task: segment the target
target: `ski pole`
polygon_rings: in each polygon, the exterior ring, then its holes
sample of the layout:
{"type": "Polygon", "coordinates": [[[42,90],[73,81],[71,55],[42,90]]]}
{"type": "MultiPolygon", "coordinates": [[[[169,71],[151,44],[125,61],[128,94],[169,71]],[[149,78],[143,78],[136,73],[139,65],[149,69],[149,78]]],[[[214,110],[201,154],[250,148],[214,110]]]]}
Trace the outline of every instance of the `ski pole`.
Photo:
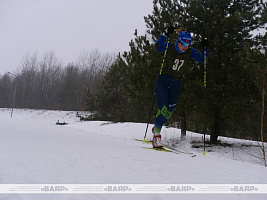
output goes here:
{"type": "Polygon", "coordinates": [[[165,61],[166,56],[169,45],[170,39],[168,36],[168,39],[166,47],[163,58],[162,62],[161,67],[158,78],[156,85],[156,86],[153,97],[152,104],[151,104],[149,116],[146,129],[143,142],[144,144],[146,137],[148,128],[152,112],[153,108],[156,95],[157,90],[160,77],[160,76],[162,72],[165,61]]]}
{"type": "Polygon", "coordinates": [[[206,66],[207,62],[206,47],[204,47],[204,132],[203,130],[204,134],[204,150],[203,155],[205,155],[205,149],[206,145],[205,143],[206,127],[206,88],[207,84],[206,80],[207,74],[207,70],[206,66]]]}

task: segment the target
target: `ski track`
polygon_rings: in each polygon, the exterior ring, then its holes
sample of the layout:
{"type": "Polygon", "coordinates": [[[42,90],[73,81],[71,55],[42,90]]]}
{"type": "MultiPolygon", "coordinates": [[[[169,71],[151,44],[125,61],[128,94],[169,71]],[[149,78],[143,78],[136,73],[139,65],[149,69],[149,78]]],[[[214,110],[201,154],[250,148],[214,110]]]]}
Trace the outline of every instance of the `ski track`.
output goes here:
{"type": "MultiPolygon", "coordinates": [[[[176,154],[143,149],[152,145],[133,140],[136,138],[143,139],[146,124],[128,123],[88,122],[80,122],[74,112],[19,109],[14,109],[13,118],[10,118],[10,109],[0,109],[0,121],[1,127],[0,138],[0,184],[109,184],[208,184],[267,184],[266,168],[262,166],[228,158],[222,157],[220,152],[207,153],[204,157],[200,150],[188,149],[188,145],[183,149],[193,151],[197,156],[193,158],[185,154],[176,154]],[[70,123],[64,126],[54,125],[58,121],[70,123]]],[[[241,194],[237,195],[230,194],[224,195],[215,194],[187,195],[180,195],[152,194],[148,195],[134,194],[109,195],[105,194],[89,195],[82,195],[72,194],[58,195],[1,194],[0,200],[19,199],[64,199],[68,200],[79,199],[145,199],[149,200],[178,199],[196,199],[200,200],[215,199],[259,199],[266,199],[264,195],[241,194]]],[[[175,129],[164,129],[164,134],[173,136],[175,129]]],[[[149,140],[152,134],[148,133],[149,140]]]]}

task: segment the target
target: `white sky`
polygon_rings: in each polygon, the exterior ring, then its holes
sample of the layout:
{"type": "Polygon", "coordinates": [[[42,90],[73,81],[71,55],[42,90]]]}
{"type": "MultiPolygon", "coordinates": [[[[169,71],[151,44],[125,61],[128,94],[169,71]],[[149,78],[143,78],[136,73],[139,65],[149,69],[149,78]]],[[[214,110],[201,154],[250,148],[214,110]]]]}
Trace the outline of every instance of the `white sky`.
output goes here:
{"type": "Polygon", "coordinates": [[[0,74],[10,71],[16,72],[20,68],[22,59],[27,54],[33,55],[36,51],[40,58],[47,51],[54,50],[57,57],[65,64],[75,61],[83,50],[91,51],[97,48],[102,54],[107,52],[114,53],[121,52],[129,50],[129,41],[134,38],[134,31],[138,28],[138,34],[143,35],[146,29],[144,20],[144,16],[152,13],[153,5],[152,0],[0,0],[0,74]]]}
{"type": "Polygon", "coordinates": [[[97,49],[102,53],[115,53],[129,50],[129,41],[134,38],[134,31],[138,28],[138,34],[143,35],[146,30],[144,17],[152,13],[153,7],[153,0],[0,0],[0,75],[8,71],[15,72],[20,68],[22,59],[25,55],[37,53],[38,57],[42,57],[44,53],[53,50],[58,58],[65,64],[76,61],[76,60],[83,50],[90,51],[97,49]]]}

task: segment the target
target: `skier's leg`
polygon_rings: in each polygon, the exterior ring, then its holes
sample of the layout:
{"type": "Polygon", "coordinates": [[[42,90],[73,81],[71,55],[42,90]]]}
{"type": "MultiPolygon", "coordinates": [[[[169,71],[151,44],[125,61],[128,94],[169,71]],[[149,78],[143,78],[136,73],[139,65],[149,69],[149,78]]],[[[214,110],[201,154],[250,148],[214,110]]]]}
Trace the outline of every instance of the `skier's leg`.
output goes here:
{"type": "Polygon", "coordinates": [[[172,113],[175,108],[177,104],[178,99],[180,91],[180,87],[181,83],[180,80],[176,80],[169,86],[168,99],[168,111],[172,113]]]}
{"type": "Polygon", "coordinates": [[[158,91],[156,95],[157,100],[158,104],[158,111],[156,116],[154,125],[153,130],[152,130],[154,134],[153,139],[153,147],[161,147],[163,146],[161,142],[161,137],[160,133],[163,125],[169,120],[175,108],[177,103],[180,90],[180,80],[176,80],[178,81],[175,81],[167,87],[163,84],[159,84],[158,91]]]}
{"type": "MultiPolygon", "coordinates": [[[[162,110],[164,107],[165,109],[168,102],[168,88],[165,83],[164,77],[160,77],[158,84],[156,79],[156,82],[155,87],[156,93],[156,97],[158,106],[158,110],[162,110]],[[156,85],[157,84],[159,85],[156,85]]],[[[155,120],[154,126],[152,130],[153,134],[153,147],[158,148],[164,147],[163,146],[161,143],[161,137],[160,132],[163,124],[165,123],[166,119],[160,114],[157,114],[155,120]]],[[[159,111],[157,112],[159,113],[159,111]]]]}
{"type": "MultiPolygon", "coordinates": [[[[155,119],[154,128],[153,132],[157,135],[160,134],[161,129],[163,125],[166,121],[166,118],[162,115],[161,114],[161,110],[166,108],[166,107],[168,104],[168,87],[165,83],[165,80],[163,76],[161,74],[161,76],[158,83],[156,80],[156,84],[158,84],[157,88],[156,93],[156,98],[158,107],[158,111],[155,119]]],[[[156,89],[156,86],[155,87],[156,89]]]]}
{"type": "Polygon", "coordinates": [[[175,108],[177,103],[180,90],[180,80],[171,80],[171,83],[169,83],[165,82],[165,79],[161,78],[161,80],[159,83],[157,90],[156,97],[158,105],[158,109],[154,125],[154,132],[156,133],[160,133],[162,127],[170,118],[175,108]]]}

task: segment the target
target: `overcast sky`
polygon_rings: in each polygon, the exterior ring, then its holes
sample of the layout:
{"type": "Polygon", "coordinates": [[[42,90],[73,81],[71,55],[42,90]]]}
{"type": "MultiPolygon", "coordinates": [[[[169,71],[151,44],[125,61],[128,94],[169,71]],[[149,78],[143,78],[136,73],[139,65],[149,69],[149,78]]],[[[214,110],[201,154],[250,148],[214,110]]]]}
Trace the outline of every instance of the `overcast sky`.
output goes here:
{"type": "Polygon", "coordinates": [[[138,34],[143,35],[146,30],[144,17],[152,13],[153,7],[153,0],[0,0],[0,76],[9,71],[16,72],[20,69],[22,60],[25,55],[37,53],[38,57],[42,59],[43,53],[53,50],[58,58],[62,61],[64,65],[70,62],[75,62],[83,50],[90,51],[97,49],[103,53],[115,53],[129,50],[129,41],[134,38],[134,31],[138,28],[138,34]]]}
{"type": "Polygon", "coordinates": [[[91,51],[97,49],[102,53],[108,52],[113,53],[122,52],[129,49],[128,45],[131,39],[134,39],[134,30],[138,29],[139,35],[144,34],[146,29],[144,20],[144,16],[152,13],[153,5],[152,0],[0,0],[0,74],[2,75],[8,71],[15,72],[20,68],[22,58],[27,54],[31,55],[35,53],[41,58],[46,51],[54,50],[57,57],[65,64],[75,61],[83,50],[91,51]]]}

